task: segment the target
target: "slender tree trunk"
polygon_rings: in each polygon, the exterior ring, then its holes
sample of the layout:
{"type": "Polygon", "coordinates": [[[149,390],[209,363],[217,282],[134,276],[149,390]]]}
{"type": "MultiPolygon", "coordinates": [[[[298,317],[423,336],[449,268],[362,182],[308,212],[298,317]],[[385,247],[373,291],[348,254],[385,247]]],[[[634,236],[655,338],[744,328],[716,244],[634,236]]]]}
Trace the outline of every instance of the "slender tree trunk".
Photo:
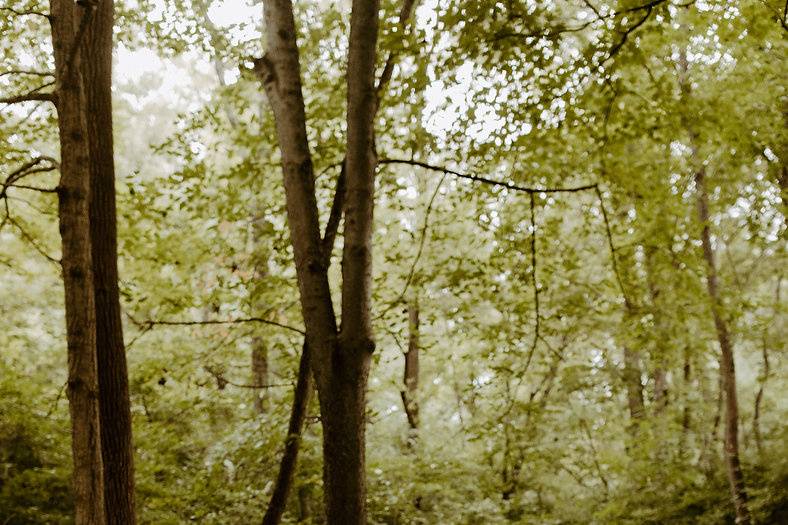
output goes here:
{"type": "Polygon", "coordinates": [[[263,521],[263,525],[275,525],[279,523],[286,508],[287,499],[291,489],[301,441],[301,435],[307,411],[312,385],[310,363],[310,352],[308,347],[305,343],[302,351],[288,429],[288,433],[285,442],[285,449],[280,464],[278,476],[263,521]]]}
{"type": "Polygon", "coordinates": [[[64,279],[68,358],[68,384],[67,391],[72,426],[73,480],[76,525],[105,524],[100,428],[99,424],[98,383],[96,357],[96,317],[91,252],[89,208],[90,190],[90,162],[83,81],[79,70],[80,54],[80,35],[89,22],[91,13],[69,0],[52,0],[51,5],[52,39],[55,60],[57,87],[57,104],[61,157],[61,179],[58,187],[60,232],[62,241],[62,271],[64,279]]]}
{"type": "Polygon", "coordinates": [[[253,389],[253,405],[256,414],[265,414],[267,410],[267,388],[263,388],[268,384],[268,357],[267,350],[264,339],[260,336],[256,336],[251,339],[252,351],[251,355],[252,361],[251,365],[252,373],[252,384],[259,388],[253,389]]]}
{"type": "Polygon", "coordinates": [[[641,378],[641,373],[638,354],[627,346],[624,346],[624,368],[623,377],[627,393],[627,399],[630,416],[631,421],[634,423],[643,419],[645,413],[643,392],[643,388],[641,378]]]}
{"type": "Polygon", "coordinates": [[[679,448],[679,452],[682,456],[686,456],[685,449],[691,425],[691,411],[689,398],[689,394],[691,387],[691,364],[689,347],[685,347],[684,353],[683,376],[683,399],[682,430],[679,448]]]}
{"type": "Polygon", "coordinates": [[[111,82],[114,5],[112,0],[100,0],[85,33],[81,69],[85,86],[88,139],[90,150],[91,189],[90,194],[90,228],[96,316],[96,334],[102,455],[104,468],[104,493],[108,524],[131,524],[136,523],[132,434],[127,365],[123,337],[118,281],[116,212],[111,82]]]}
{"type": "Polygon", "coordinates": [[[707,291],[710,299],[713,318],[721,351],[720,370],[725,400],[725,457],[732,498],[736,512],[736,522],[742,524],[750,524],[750,517],[743,475],[740,464],[738,438],[738,408],[733,348],[727,322],[724,317],[722,311],[714,252],[710,237],[708,197],[705,181],[705,171],[702,167],[695,175],[698,214],[702,229],[701,238],[706,268],[707,291]]]}
{"type": "Polygon", "coordinates": [[[409,427],[409,437],[408,442],[411,447],[418,435],[419,423],[419,405],[417,396],[419,379],[419,341],[420,329],[418,304],[415,300],[408,306],[408,318],[409,332],[408,349],[404,356],[405,360],[403,380],[403,387],[401,394],[404,409],[409,427]]]}
{"type": "Polygon", "coordinates": [[[647,286],[656,330],[654,340],[656,352],[652,356],[653,366],[654,396],[655,410],[656,414],[662,413],[668,402],[668,393],[667,376],[665,368],[665,363],[668,358],[668,351],[669,345],[666,344],[667,334],[664,317],[661,308],[660,290],[657,283],[657,278],[654,258],[656,249],[652,246],[646,246],[644,250],[647,286]]]}

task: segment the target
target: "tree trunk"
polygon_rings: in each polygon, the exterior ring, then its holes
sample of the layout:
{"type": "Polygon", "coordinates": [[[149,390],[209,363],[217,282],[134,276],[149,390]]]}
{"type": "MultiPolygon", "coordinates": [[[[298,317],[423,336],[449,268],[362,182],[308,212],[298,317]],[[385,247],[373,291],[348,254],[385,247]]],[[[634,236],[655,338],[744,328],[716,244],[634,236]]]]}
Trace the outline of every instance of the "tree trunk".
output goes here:
{"type": "Polygon", "coordinates": [[[320,234],[313,168],[308,140],[292,0],[265,0],[264,7],[267,53],[255,62],[255,70],[261,79],[273,112],[282,160],[287,213],[299,287],[301,306],[321,410],[324,460],[324,497],[328,524],[350,525],[366,523],[365,451],[364,447],[366,386],[371,354],[374,349],[371,327],[371,241],[375,164],[373,121],[377,102],[374,81],[379,1],[354,0],[351,12],[348,71],[347,149],[345,159],[346,186],[344,201],[345,222],[342,268],[342,329],[337,331],[327,272],[329,261],[320,234]]]}
{"type": "Polygon", "coordinates": [[[303,426],[305,419],[312,387],[310,363],[310,352],[308,347],[305,343],[302,351],[288,429],[288,433],[285,442],[285,448],[280,464],[278,476],[263,521],[263,525],[275,525],[279,523],[286,508],[287,499],[291,488],[299,451],[303,426]]]}
{"type": "Polygon", "coordinates": [[[408,349],[405,355],[403,386],[401,393],[403,404],[409,427],[409,434],[408,442],[411,447],[418,435],[419,423],[419,405],[417,396],[419,379],[419,337],[420,333],[419,312],[418,302],[414,301],[408,307],[409,332],[408,349]]]}
{"type": "Polygon", "coordinates": [[[136,522],[132,434],[127,365],[124,345],[118,283],[116,210],[111,87],[112,77],[112,44],[114,5],[112,0],[102,0],[97,6],[85,33],[81,69],[85,86],[88,139],[90,150],[91,189],[90,194],[90,228],[96,316],[96,334],[102,455],[104,468],[104,493],[108,524],[132,524],[136,522]]]}
{"type": "Polygon", "coordinates": [[[655,327],[654,337],[655,351],[652,356],[653,368],[652,374],[654,383],[654,396],[655,410],[656,414],[663,412],[668,402],[668,389],[665,364],[668,359],[668,351],[670,345],[666,344],[667,332],[664,318],[661,307],[660,290],[658,285],[654,258],[656,249],[654,246],[646,246],[644,250],[647,285],[655,327]]]}
{"type": "Polygon", "coordinates": [[[711,304],[712,315],[721,351],[720,370],[725,400],[725,457],[728,477],[733,501],[736,513],[736,522],[740,524],[750,524],[750,517],[743,475],[740,464],[738,440],[738,408],[733,348],[727,323],[721,311],[722,306],[719,294],[717,272],[714,253],[710,237],[708,197],[705,181],[705,171],[702,167],[695,175],[698,214],[702,229],[701,236],[704,257],[706,264],[706,274],[707,290],[711,304]]]}
{"type": "Polygon", "coordinates": [[[627,393],[628,406],[631,420],[634,423],[641,420],[645,414],[643,391],[641,377],[641,373],[638,354],[627,346],[624,346],[624,370],[623,377],[627,393]]]}
{"type": "Polygon", "coordinates": [[[68,395],[72,429],[73,476],[75,512],[75,524],[81,525],[105,523],[100,429],[99,424],[98,385],[96,355],[96,317],[91,252],[89,208],[90,184],[88,133],[85,110],[85,94],[79,68],[80,55],[79,36],[90,18],[90,13],[69,0],[52,0],[51,5],[52,39],[56,68],[58,121],[61,156],[60,166],[61,176],[57,192],[59,199],[59,224],[62,242],[62,270],[64,282],[68,357],[68,395]]]}
{"type": "Polygon", "coordinates": [[[251,341],[252,347],[252,362],[251,366],[252,370],[252,385],[258,388],[253,389],[253,405],[256,414],[264,414],[267,409],[267,394],[268,374],[268,357],[264,339],[259,336],[254,336],[251,341]]]}

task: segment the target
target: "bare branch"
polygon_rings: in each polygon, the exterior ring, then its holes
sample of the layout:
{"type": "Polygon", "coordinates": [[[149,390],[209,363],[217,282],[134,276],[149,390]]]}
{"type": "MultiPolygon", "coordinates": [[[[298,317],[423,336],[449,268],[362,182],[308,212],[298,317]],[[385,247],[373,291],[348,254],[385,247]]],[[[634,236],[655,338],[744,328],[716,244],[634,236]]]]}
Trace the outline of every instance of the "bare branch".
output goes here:
{"type": "Polygon", "coordinates": [[[390,159],[386,158],[378,161],[380,165],[391,164],[401,164],[417,166],[430,170],[445,173],[460,178],[482,183],[506,188],[515,191],[530,193],[571,193],[591,190],[597,188],[597,184],[589,184],[575,187],[563,188],[540,188],[526,187],[492,179],[476,175],[462,173],[446,168],[414,160],[398,159],[390,159]]]}
{"type": "Polygon", "coordinates": [[[4,7],[0,7],[0,11],[6,11],[18,16],[38,16],[50,19],[50,15],[39,11],[31,10],[19,10],[9,7],[2,6],[4,7]]]}
{"type": "Polygon", "coordinates": [[[536,237],[535,202],[534,193],[529,193],[530,207],[530,216],[531,238],[530,246],[531,256],[531,267],[533,291],[534,303],[534,315],[535,321],[533,342],[526,360],[524,370],[528,369],[537,347],[538,342],[540,338],[540,314],[539,289],[537,280],[536,251],[536,237]]]}
{"type": "Polygon", "coordinates": [[[630,310],[633,308],[633,304],[625,290],[619,269],[617,261],[616,249],[613,242],[612,234],[607,211],[601,191],[597,185],[594,189],[599,201],[605,227],[609,247],[611,254],[611,258],[614,272],[619,288],[621,292],[627,309],[630,310]]]}
{"type": "Polygon", "coordinates": [[[247,317],[249,318],[228,319],[224,320],[220,319],[197,321],[173,320],[147,320],[135,323],[143,327],[166,326],[187,326],[210,325],[221,325],[251,323],[260,323],[277,327],[304,335],[305,333],[303,329],[295,327],[275,321],[258,317],[247,317]]]}
{"type": "Polygon", "coordinates": [[[47,71],[28,70],[22,69],[13,69],[0,72],[0,77],[11,75],[21,75],[40,76],[44,77],[47,76],[54,77],[54,73],[47,71]]]}
{"type": "Polygon", "coordinates": [[[39,90],[54,84],[54,82],[50,82],[26,93],[18,95],[0,98],[0,104],[4,104],[8,105],[31,101],[50,102],[57,104],[56,93],[41,93],[39,90]]]}
{"type": "Polygon", "coordinates": [[[397,298],[390,303],[375,319],[379,319],[383,317],[393,308],[403,300],[408,290],[413,278],[425,245],[429,224],[429,220],[434,202],[443,183],[446,177],[450,173],[445,173],[439,182],[433,192],[429,201],[425,212],[424,223],[421,230],[418,251],[412,262],[403,288],[397,298]]]}
{"type": "MultiPolygon", "coordinates": [[[[395,52],[390,52],[385,63],[376,87],[376,106],[379,106],[383,92],[386,88],[392,77],[397,55],[395,52]]],[[[399,16],[399,21],[398,25],[400,29],[404,30],[408,21],[410,18],[416,4],[416,0],[403,0],[403,4],[399,16]]]]}

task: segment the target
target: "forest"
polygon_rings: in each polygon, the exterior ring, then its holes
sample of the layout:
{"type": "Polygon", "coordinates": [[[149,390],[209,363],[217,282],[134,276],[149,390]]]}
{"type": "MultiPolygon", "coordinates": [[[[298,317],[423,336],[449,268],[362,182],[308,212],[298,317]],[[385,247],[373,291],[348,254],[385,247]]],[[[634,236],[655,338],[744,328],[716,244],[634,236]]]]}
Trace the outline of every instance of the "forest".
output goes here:
{"type": "Polygon", "coordinates": [[[788,153],[788,1],[765,0],[0,0],[0,525],[273,524],[381,525],[624,524],[788,524],[788,392],[785,291],[788,153]]]}

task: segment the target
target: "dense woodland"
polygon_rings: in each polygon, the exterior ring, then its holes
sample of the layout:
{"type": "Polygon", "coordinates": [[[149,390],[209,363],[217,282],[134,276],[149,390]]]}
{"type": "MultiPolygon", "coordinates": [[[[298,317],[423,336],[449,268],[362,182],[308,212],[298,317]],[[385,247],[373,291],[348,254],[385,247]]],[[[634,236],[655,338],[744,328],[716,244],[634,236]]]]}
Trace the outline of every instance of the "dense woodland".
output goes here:
{"type": "Polygon", "coordinates": [[[480,524],[788,524],[788,407],[785,345],[786,198],[788,191],[788,4],[778,0],[262,0],[2,0],[0,18],[0,524],[480,524]]]}

